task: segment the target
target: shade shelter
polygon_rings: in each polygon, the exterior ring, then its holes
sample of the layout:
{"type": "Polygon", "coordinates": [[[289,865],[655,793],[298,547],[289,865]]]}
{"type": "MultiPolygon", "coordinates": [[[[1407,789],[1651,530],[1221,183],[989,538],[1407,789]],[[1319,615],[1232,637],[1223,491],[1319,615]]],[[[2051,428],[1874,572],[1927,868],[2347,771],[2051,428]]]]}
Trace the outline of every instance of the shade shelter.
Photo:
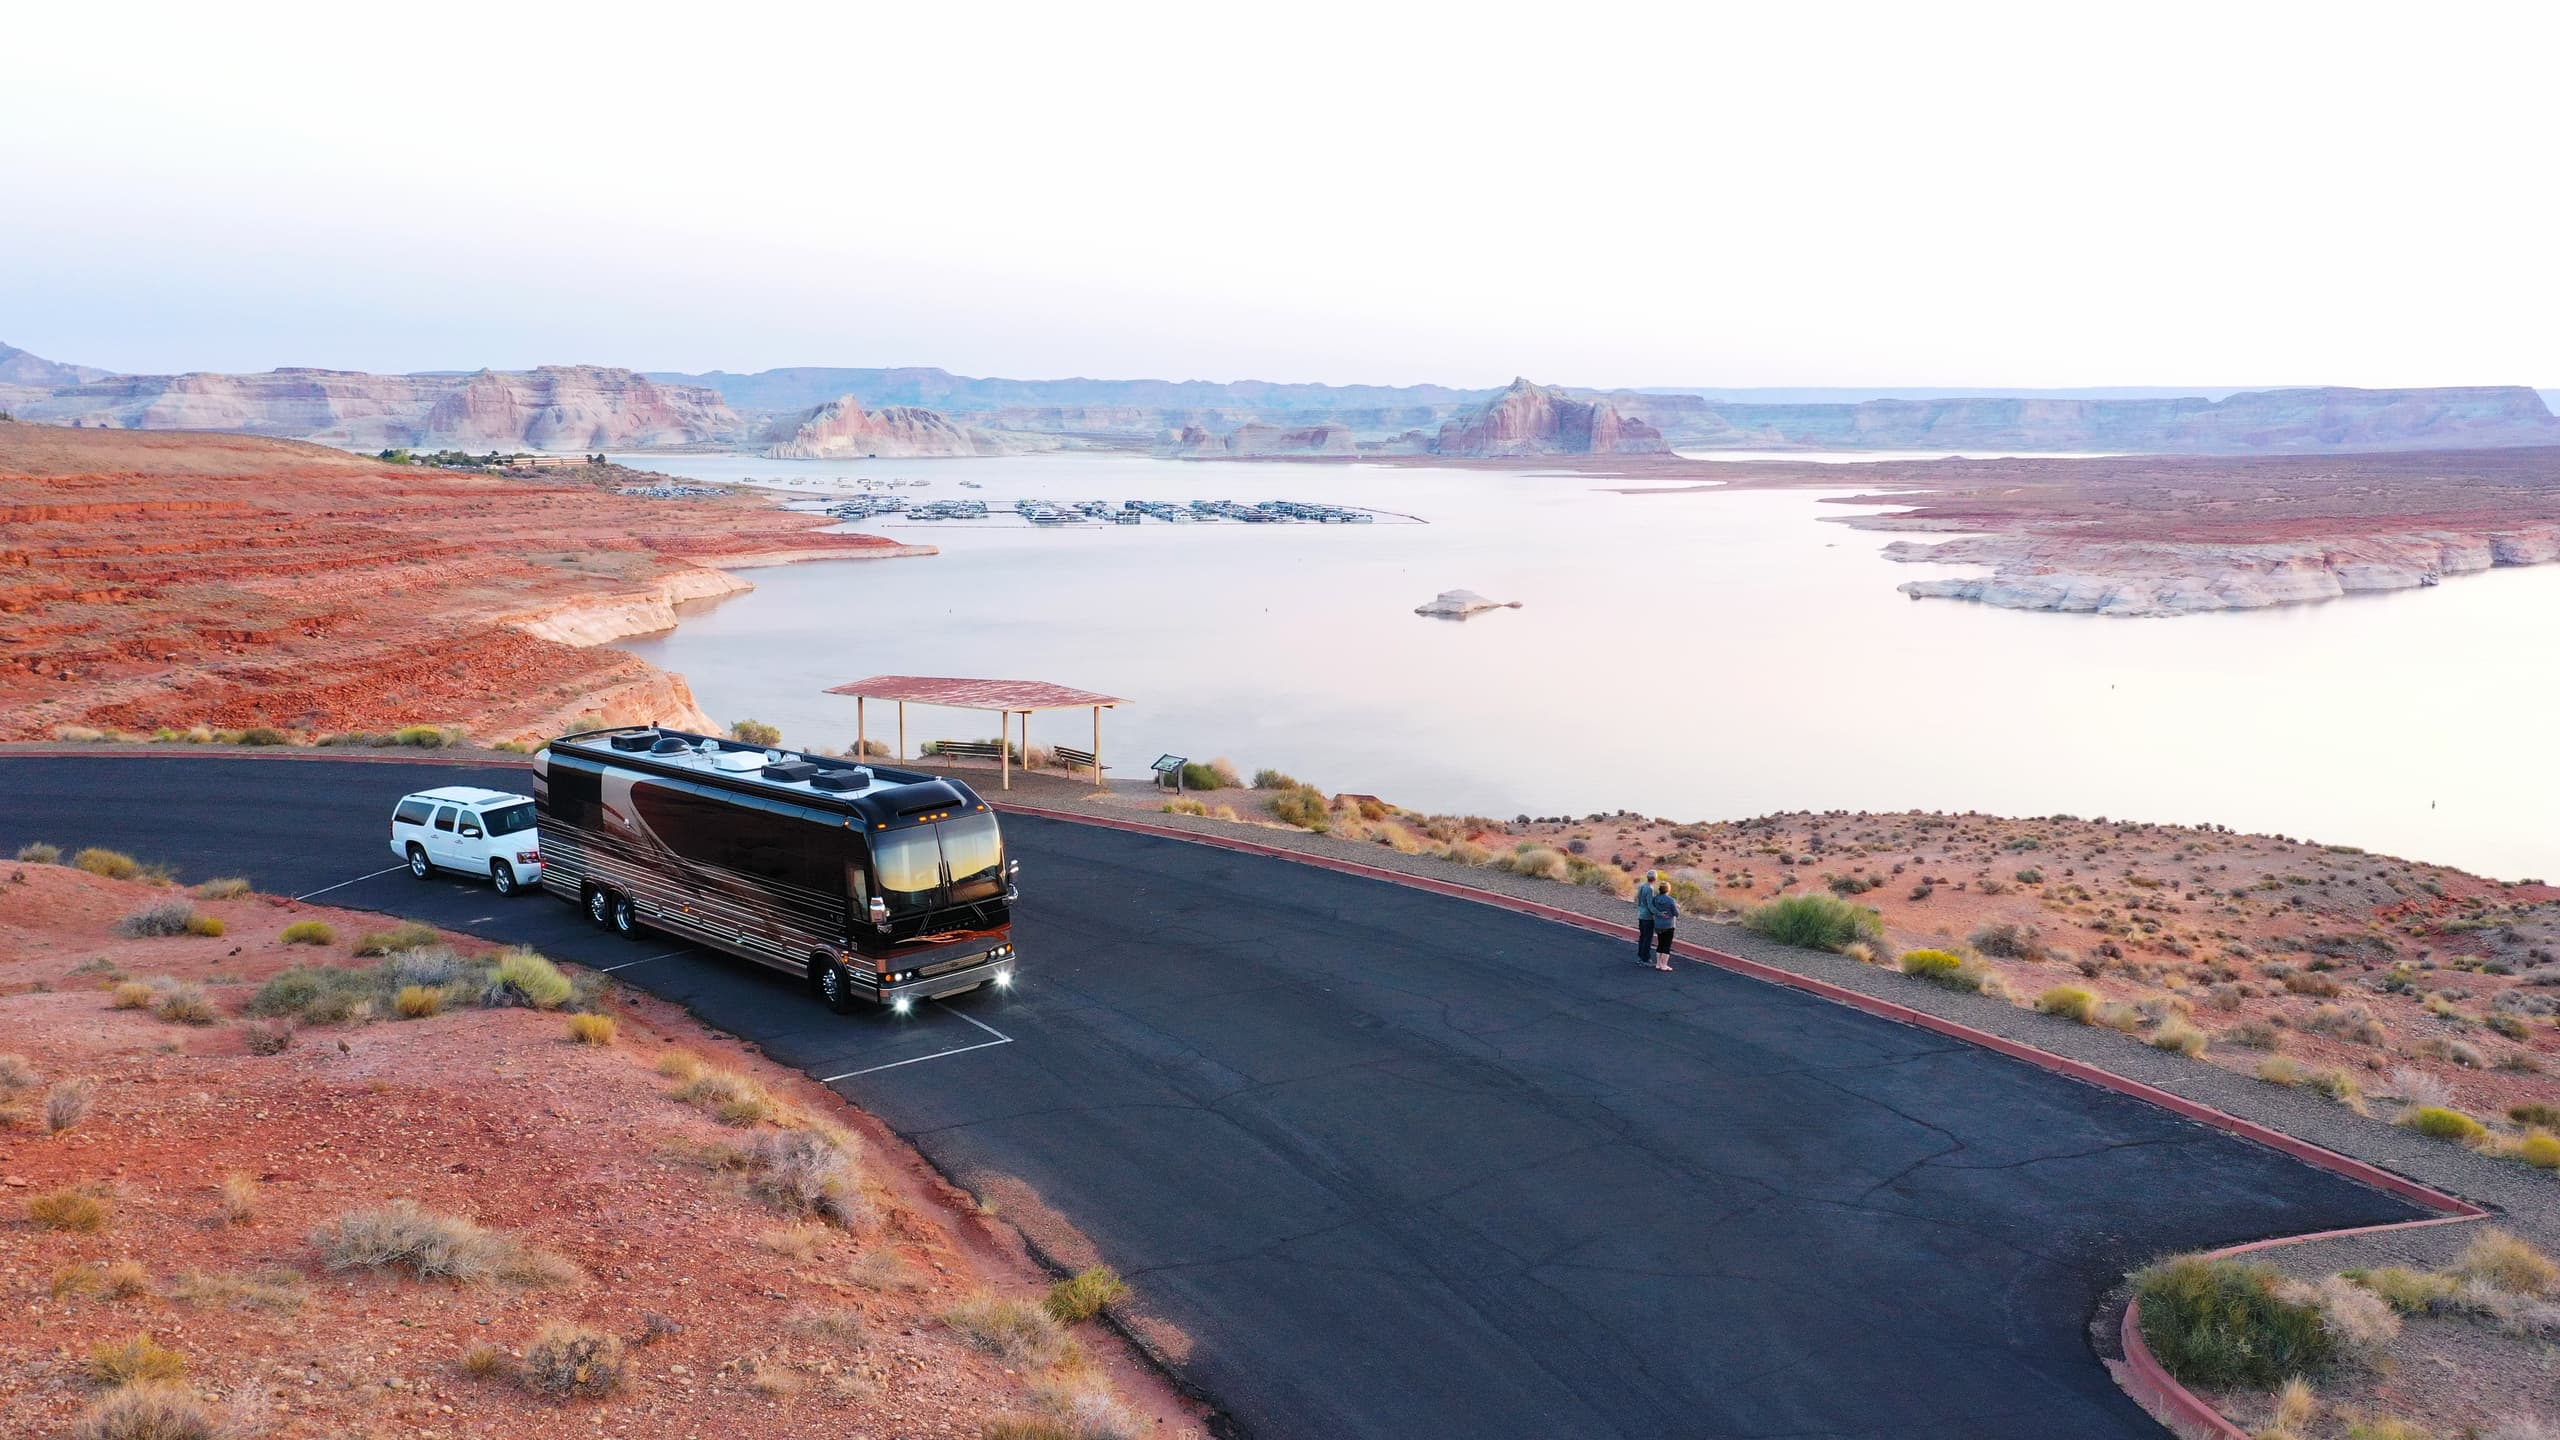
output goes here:
{"type": "Polygon", "coordinates": [[[1003,771],[1002,788],[1010,789],[1010,755],[1014,717],[1020,716],[1020,738],[1027,752],[1027,728],[1032,713],[1089,708],[1092,714],[1092,749],[1079,755],[1060,746],[1063,753],[1091,767],[1097,786],[1102,782],[1101,749],[1101,711],[1129,703],[1121,698],[1037,681],[886,675],[871,677],[828,688],[825,693],[851,696],[857,699],[857,754],[868,740],[864,706],[869,699],[889,700],[897,705],[897,759],[904,761],[907,747],[905,707],[909,703],[997,712],[1001,720],[997,752],[1003,771]]]}

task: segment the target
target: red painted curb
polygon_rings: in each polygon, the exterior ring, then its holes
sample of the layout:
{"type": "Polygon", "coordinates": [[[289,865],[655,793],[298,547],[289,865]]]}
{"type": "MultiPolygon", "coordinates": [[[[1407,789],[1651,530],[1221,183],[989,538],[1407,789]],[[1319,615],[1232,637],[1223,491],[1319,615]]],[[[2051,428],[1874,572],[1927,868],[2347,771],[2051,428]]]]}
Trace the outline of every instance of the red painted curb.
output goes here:
{"type": "Polygon", "coordinates": [[[474,755],[411,749],[410,753],[390,754],[350,753],[346,750],[317,751],[307,747],[256,747],[241,749],[209,749],[174,743],[144,749],[95,745],[0,745],[0,761],[12,758],[205,759],[248,759],[255,760],[530,768],[530,756],[508,754],[474,755]]]}
{"type": "MultiPolygon", "coordinates": [[[[1870,1014],[1957,1038],[2061,1075],[2141,1100],[2442,1213],[2433,1218],[2267,1239],[2209,1252],[2217,1257],[2343,1236],[2471,1221],[2490,1213],[2476,1204],[2318,1145],[2099,1067],[1863,992],[1688,942],[1676,942],[1675,953],[1776,985],[1807,992],[1870,1014]]],[[[1475,901],[1630,940],[1635,928],[1474,887],[1332,857],[1166,826],[998,800],[999,810],[1162,837],[1306,864],[1475,901]]],[[[2144,1408],[2165,1423],[2210,1440],[2251,1440],[2245,1432],[2176,1380],[2157,1360],[2140,1333],[2138,1300],[2129,1304],[2119,1330],[2125,1363],[2115,1368],[2120,1385],[2144,1408]]]]}

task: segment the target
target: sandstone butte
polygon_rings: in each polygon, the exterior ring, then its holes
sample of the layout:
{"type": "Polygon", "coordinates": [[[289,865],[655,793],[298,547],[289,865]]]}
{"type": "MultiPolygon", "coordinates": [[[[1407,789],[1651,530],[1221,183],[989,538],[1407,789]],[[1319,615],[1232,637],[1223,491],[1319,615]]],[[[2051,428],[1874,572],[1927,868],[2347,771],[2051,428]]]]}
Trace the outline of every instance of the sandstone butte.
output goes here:
{"type": "Polygon", "coordinates": [[[267,726],[307,733],[380,730],[412,723],[461,724],[483,741],[532,738],[582,723],[650,720],[709,725],[685,682],[603,643],[673,626],[675,603],[750,589],[731,569],[804,560],[932,553],[872,536],[819,533],[830,521],[746,499],[667,500],[627,497],[575,481],[537,481],[386,463],[296,442],[226,435],[125,432],[0,423],[0,738],[44,738],[63,725],[132,730],[267,726]]]}
{"type": "Polygon", "coordinates": [[[955,457],[1004,453],[1004,446],[993,438],[957,425],[931,408],[892,406],[866,413],[858,398],[848,393],[779,426],[767,454],[768,458],[805,459],[955,457]]]}
{"type": "Polygon", "coordinates": [[[1625,417],[1608,401],[1578,400],[1563,392],[1518,378],[1504,391],[1476,409],[1460,414],[1442,426],[1432,448],[1435,454],[1459,457],[1497,457],[1554,455],[1655,454],[1669,450],[1660,432],[1645,422],[1625,417]]]}
{"type": "Polygon", "coordinates": [[[1302,455],[1351,456],[1360,453],[1355,433],[1349,426],[1330,422],[1291,426],[1249,421],[1222,435],[1199,423],[1186,424],[1159,447],[1160,452],[1178,458],[1228,459],[1302,455]]]}

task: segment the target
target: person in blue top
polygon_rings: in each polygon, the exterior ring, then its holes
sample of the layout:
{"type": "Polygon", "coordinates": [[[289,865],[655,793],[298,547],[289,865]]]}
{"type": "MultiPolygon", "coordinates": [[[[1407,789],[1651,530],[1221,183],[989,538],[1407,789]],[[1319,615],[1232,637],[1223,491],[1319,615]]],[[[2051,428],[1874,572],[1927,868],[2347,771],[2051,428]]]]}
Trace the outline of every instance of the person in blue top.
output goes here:
{"type": "Polygon", "coordinates": [[[1659,870],[1648,873],[1635,892],[1638,960],[1643,964],[1653,964],[1655,922],[1654,903],[1659,890],[1661,876],[1659,870]]]}
{"type": "Polygon", "coordinates": [[[1674,968],[1670,962],[1680,908],[1678,901],[1666,882],[1660,882],[1655,892],[1652,905],[1653,914],[1652,925],[1656,946],[1653,968],[1667,972],[1674,968]]]}

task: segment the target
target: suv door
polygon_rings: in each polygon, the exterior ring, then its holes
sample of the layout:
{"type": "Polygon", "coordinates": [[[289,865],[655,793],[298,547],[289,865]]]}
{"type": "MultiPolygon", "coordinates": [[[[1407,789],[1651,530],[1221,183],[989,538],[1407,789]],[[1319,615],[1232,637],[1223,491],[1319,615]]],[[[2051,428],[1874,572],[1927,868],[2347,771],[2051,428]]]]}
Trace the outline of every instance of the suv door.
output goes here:
{"type": "Polygon", "coordinates": [[[457,848],[456,832],[458,808],[450,804],[439,804],[425,841],[431,859],[439,865],[460,866],[467,860],[457,848]]]}
{"type": "Polygon", "coordinates": [[[461,867],[481,872],[488,870],[489,846],[481,816],[475,811],[465,810],[459,815],[456,845],[457,860],[461,867]]]}

